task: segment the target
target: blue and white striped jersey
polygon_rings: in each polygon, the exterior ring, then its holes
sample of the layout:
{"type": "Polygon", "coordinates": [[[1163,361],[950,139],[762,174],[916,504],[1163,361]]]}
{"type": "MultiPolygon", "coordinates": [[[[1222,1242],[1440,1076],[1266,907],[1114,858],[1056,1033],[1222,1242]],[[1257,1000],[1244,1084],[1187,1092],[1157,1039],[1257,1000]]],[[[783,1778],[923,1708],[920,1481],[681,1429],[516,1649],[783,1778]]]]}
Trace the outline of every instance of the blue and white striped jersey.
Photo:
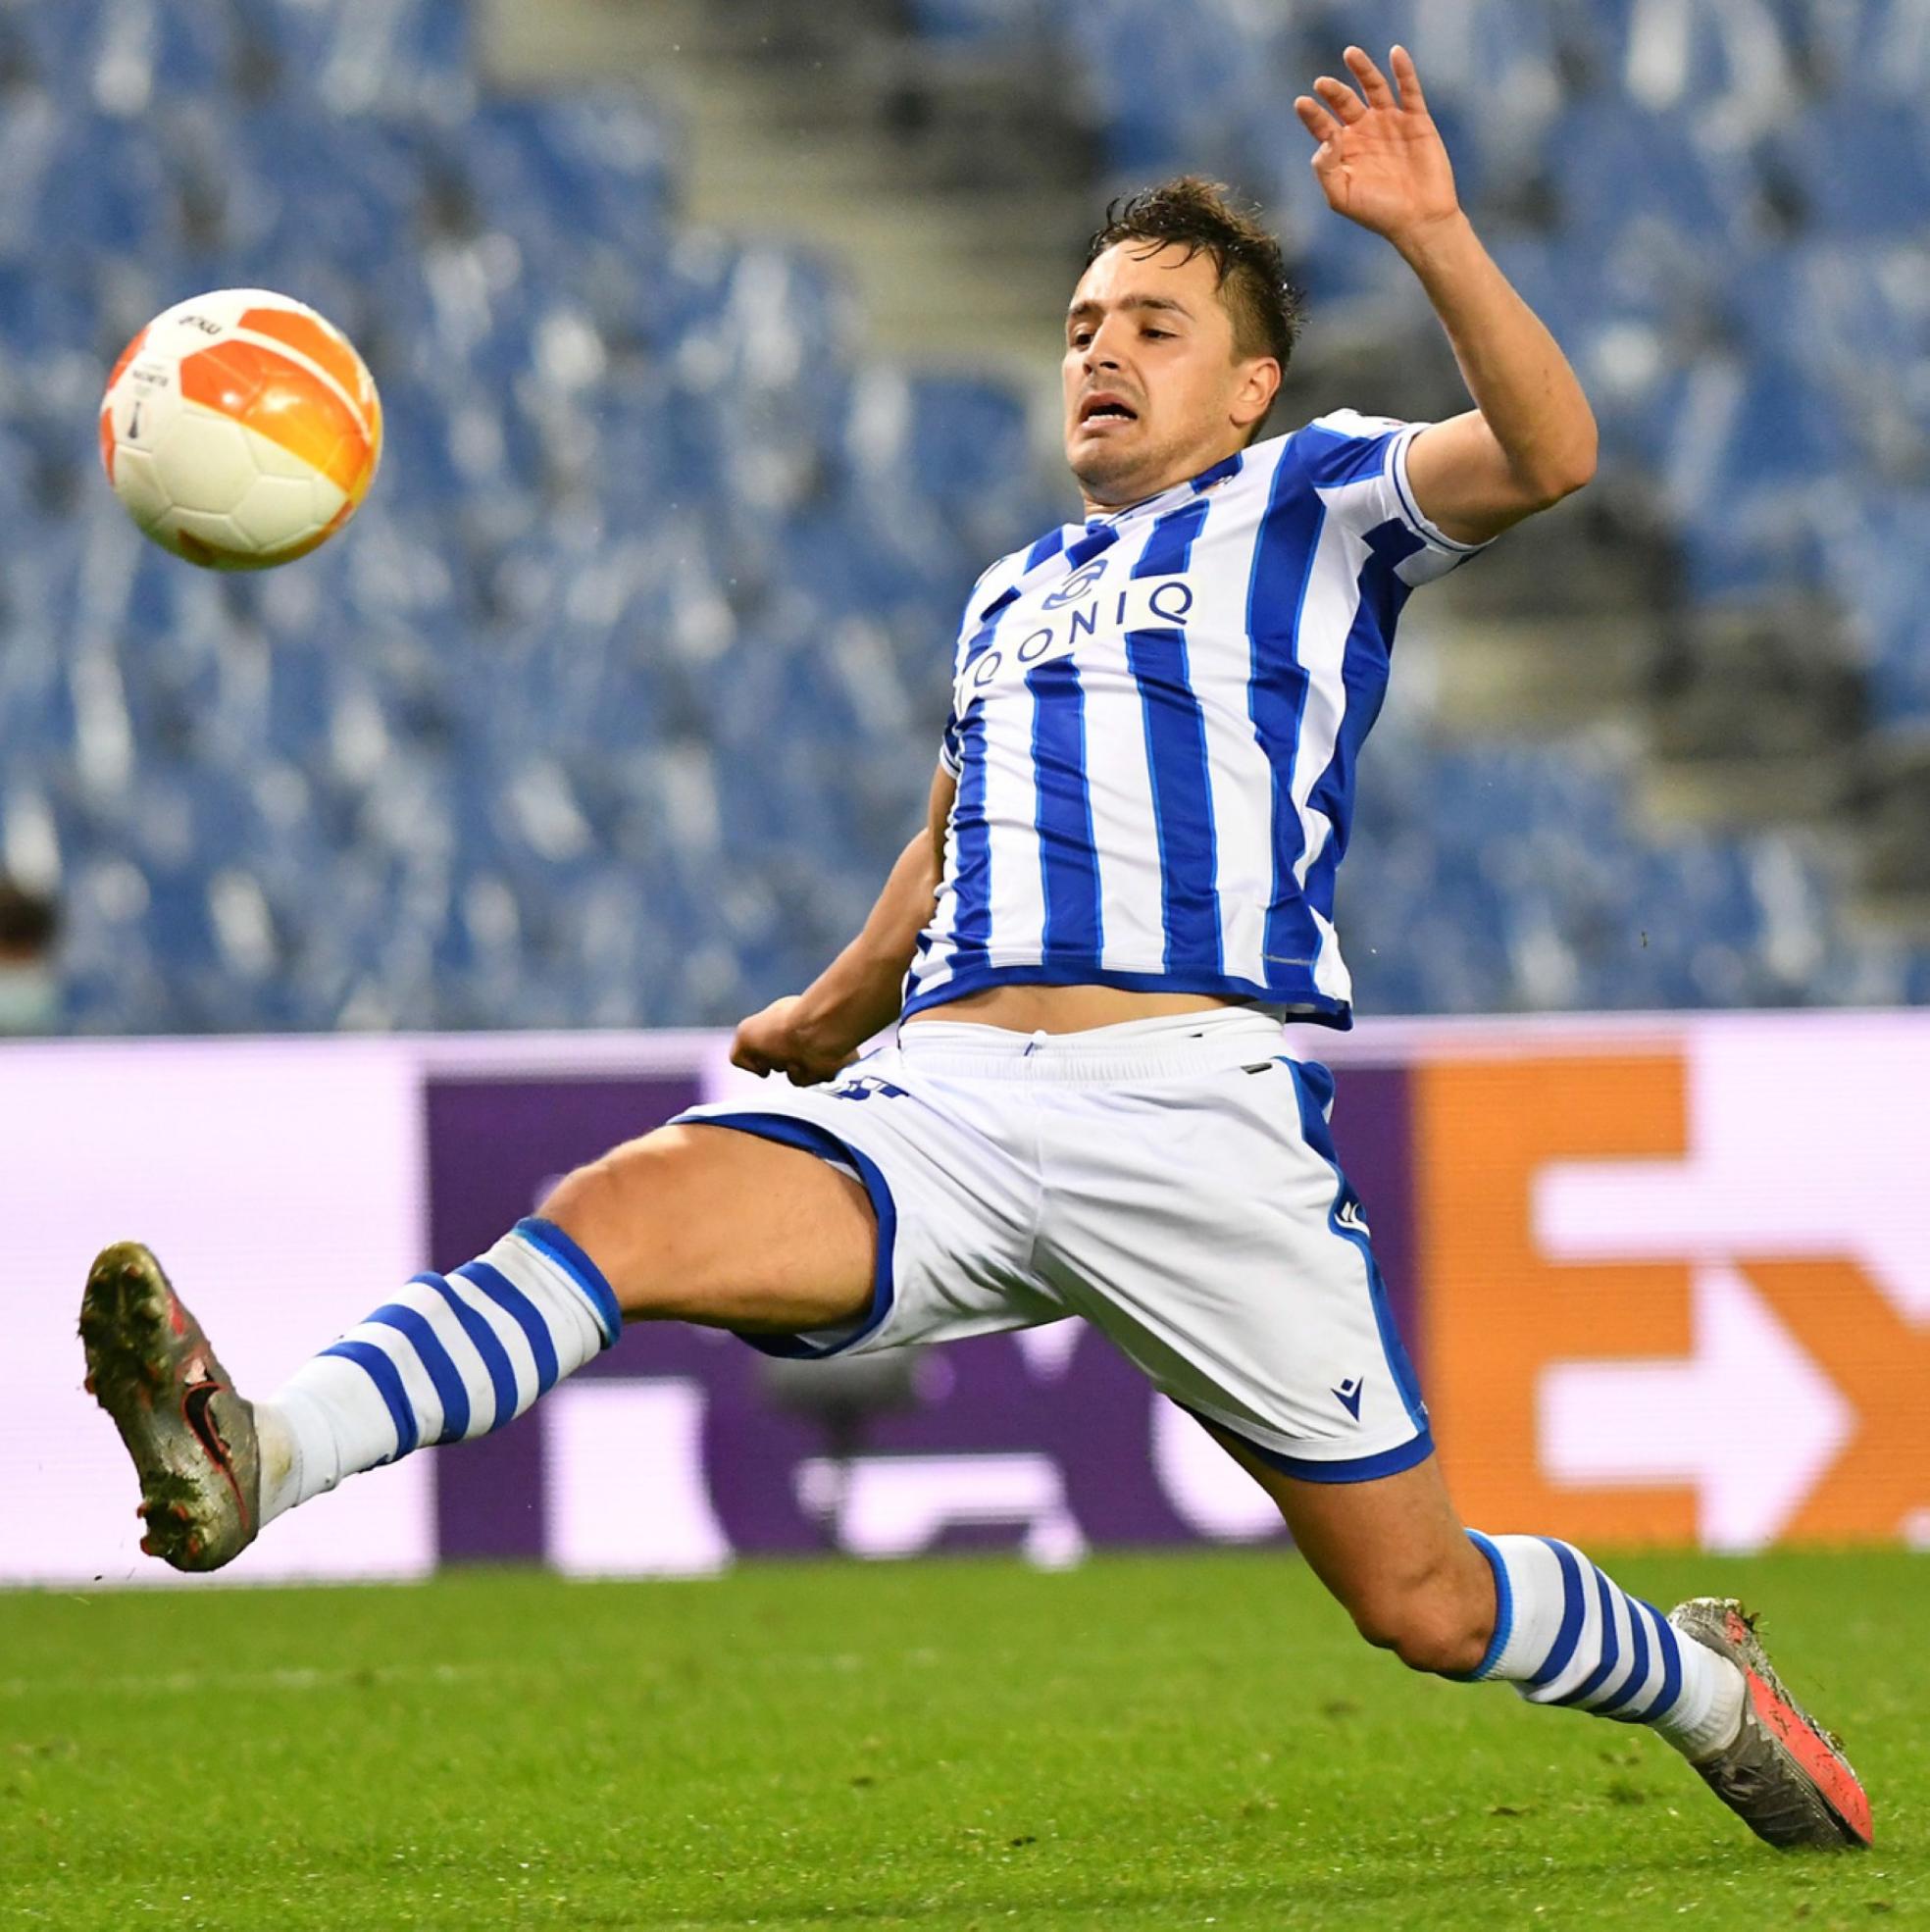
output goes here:
{"type": "Polygon", "coordinates": [[[937,903],[907,979],[906,1013],[1003,983],[1086,984],[1240,996],[1338,1027],[1350,1025],[1350,984],[1332,921],[1335,873],[1347,841],[1356,757],[1383,701],[1396,620],[1410,589],[1472,555],[1421,516],[1406,478],[1406,450],[1421,427],[1341,411],[1253,446],[1141,505],[1056,530],[993,565],[974,587],[960,632],[943,760],[959,781],[937,903]]]}

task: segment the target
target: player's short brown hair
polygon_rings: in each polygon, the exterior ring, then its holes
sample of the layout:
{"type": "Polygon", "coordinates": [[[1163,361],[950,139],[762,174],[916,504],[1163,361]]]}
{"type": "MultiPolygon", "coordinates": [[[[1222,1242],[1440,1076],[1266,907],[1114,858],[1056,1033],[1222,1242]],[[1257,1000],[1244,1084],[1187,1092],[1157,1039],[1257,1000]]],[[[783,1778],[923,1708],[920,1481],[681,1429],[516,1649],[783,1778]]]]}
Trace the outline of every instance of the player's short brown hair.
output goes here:
{"type": "MultiPolygon", "coordinates": [[[[1109,203],[1103,225],[1091,237],[1085,266],[1120,242],[1144,242],[1149,251],[1169,245],[1183,246],[1190,256],[1205,252],[1215,264],[1220,298],[1232,322],[1236,357],[1273,356],[1285,372],[1304,320],[1304,297],[1287,277],[1280,243],[1259,221],[1257,209],[1234,203],[1226,185],[1188,174],[1109,203]]],[[[1254,427],[1254,437],[1264,429],[1264,419],[1254,427]]]]}

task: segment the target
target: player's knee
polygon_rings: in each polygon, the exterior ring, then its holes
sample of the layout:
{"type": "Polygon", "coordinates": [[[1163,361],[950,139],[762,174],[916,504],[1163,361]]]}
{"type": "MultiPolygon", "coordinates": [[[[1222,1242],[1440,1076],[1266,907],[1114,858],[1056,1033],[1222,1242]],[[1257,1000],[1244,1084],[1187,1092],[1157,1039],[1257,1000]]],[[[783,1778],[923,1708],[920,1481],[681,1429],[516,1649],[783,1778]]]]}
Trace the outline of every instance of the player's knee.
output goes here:
{"type": "Polygon", "coordinates": [[[1492,1633],[1493,1607],[1462,1588],[1457,1577],[1444,1569],[1367,1590],[1349,1608],[1359,1633],[1373,1646],[1393,1651],[1409,1669],[1436,1674],[1464,1676],[1480,1665],[1492,1633]]]}
{"type": "Polygon", "coordinates": [[[625,1187],[612,1155],[606,1154],[572,1171],[556,1184],[538,1209],[542,1217],[556,1224],[580,1242],[618,1211],[625,1187]]]}
{"type": "Polygon", "coordinates": [[[668,1144],[676,1130],[660,1130],[654,1135],[619,1146],[567,1174],[548,1195],[538,1210],[597,1259],[614,1281],[619,1272],[635,1287],[640,1263],[647,1253],[653,1220],[652,1203],[671,1177],[664,1170],[676,1148],[668,1144]]]}

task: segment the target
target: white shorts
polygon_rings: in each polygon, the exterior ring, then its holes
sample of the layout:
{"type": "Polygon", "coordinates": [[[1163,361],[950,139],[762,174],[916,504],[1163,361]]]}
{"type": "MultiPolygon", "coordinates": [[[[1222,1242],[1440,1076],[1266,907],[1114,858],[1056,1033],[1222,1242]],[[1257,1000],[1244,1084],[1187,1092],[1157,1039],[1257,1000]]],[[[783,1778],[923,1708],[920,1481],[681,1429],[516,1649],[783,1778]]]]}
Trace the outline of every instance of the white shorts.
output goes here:
{"type": "Polygon", "coordinates": [[[842,1331],[744,1338],[772,1353],[810,1357],[945,1341],[1085,1315],[1172,1399],[1240,1437],[1273,1466],[1313,1481],[1362,1481],[1415,1465],[1432,1450],[1425,1408],[1392,1317],[1358,1200],[1336,1163],[1326,1122],[1334,1089],[1326,1067],[1286,1057],[1280,1025],[1254,1010],[1227,1009],[1053,1036],[934,1020],[915,1021],[830,1085],[802,1090],[774,1084],[767,1104],[702,1106],[679,1117],[797,1145],[856,1173],[869,1191],[880,1226],[876,1285],[868,1313],[842,1331]]]}

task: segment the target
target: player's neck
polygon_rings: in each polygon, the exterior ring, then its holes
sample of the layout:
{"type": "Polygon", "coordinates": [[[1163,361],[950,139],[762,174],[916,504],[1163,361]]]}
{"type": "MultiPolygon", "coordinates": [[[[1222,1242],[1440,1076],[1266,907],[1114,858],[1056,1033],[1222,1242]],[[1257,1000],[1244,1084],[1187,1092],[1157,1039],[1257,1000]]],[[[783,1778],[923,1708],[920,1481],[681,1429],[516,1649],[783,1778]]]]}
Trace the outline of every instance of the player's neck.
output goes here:
{"type": "Polygon", "coordinates": [[[1136,478],[1106,489],[1102,498],[1081,480],[1083,511],[1087,519],[1119,516],[1163,495],[1174,488],[1194,481],[1239,453],[1244,444],[1236,442],[1223,447],[1216,446],[1198,449],[1165,467],[1150,484],[1136,478]]]}

